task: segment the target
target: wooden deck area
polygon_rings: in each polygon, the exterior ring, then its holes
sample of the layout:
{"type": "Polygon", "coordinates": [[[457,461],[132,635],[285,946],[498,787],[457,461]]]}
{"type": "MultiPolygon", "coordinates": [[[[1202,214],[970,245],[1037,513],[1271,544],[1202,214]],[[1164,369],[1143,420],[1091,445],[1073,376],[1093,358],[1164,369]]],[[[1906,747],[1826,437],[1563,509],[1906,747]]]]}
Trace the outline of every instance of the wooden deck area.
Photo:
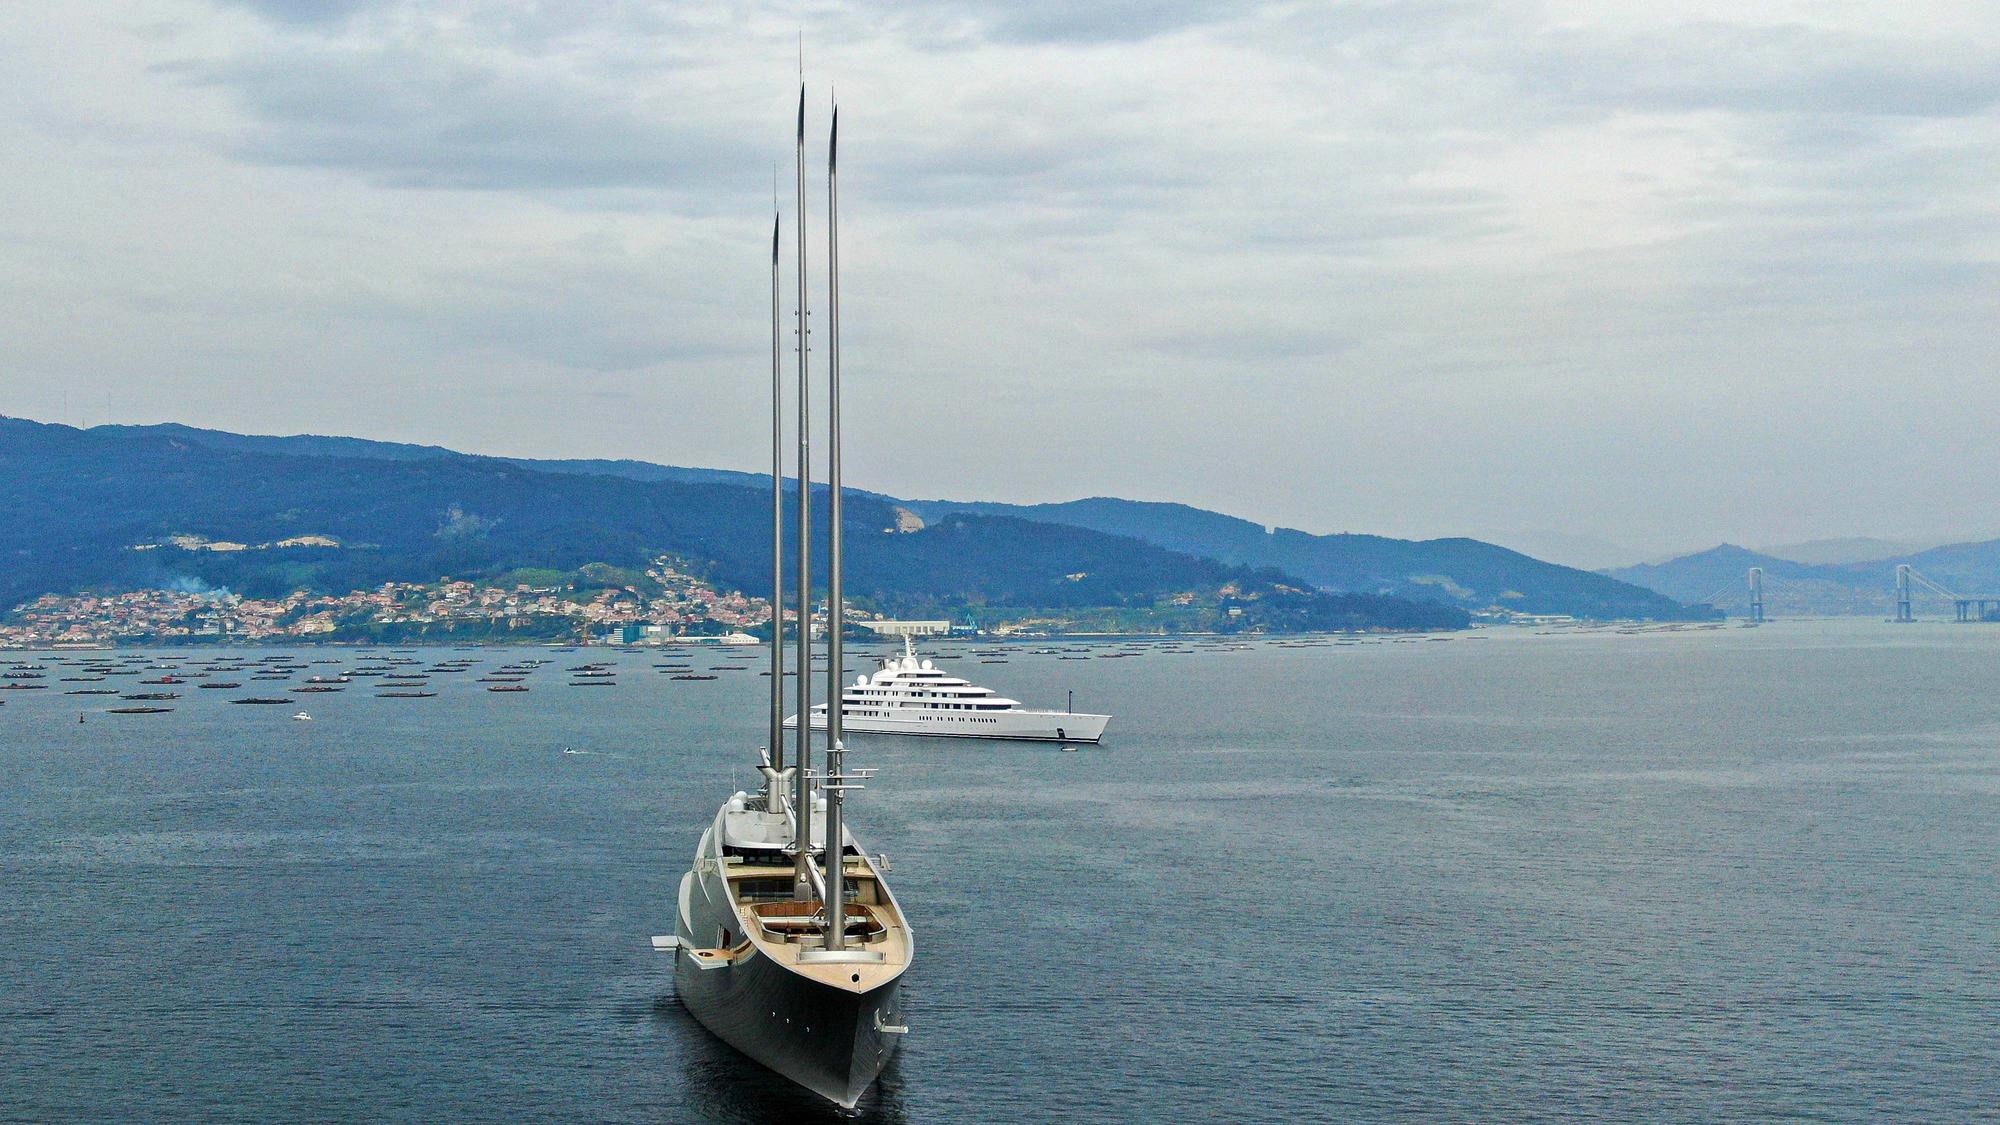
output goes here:
{"type": "MultiPolygon", "coordinates": [[[[800,952],[819,949],[818,931],[787,920],[809,918],[817,913],[816,903],[737,894],[738,919],[747,938],[727,954],[740,957],[753,946],[773,960],[819,980],[858,992],[868,991],[897,977],[909,964],[911,945],[908,929],[895,904],[884,895],[875,871],[862,856],[847,856],[845,878],[855,884],[855,896],[847,903],[849,948],[882,954],[881,962],[800,962],[800,952]],[[814,935],[810,941],[800,941],[802,928],[814,935]]],[[[792,868],[772,865],[733,865],[727,871],[733,891],[746,881],[790,880],[792,868]]]]}

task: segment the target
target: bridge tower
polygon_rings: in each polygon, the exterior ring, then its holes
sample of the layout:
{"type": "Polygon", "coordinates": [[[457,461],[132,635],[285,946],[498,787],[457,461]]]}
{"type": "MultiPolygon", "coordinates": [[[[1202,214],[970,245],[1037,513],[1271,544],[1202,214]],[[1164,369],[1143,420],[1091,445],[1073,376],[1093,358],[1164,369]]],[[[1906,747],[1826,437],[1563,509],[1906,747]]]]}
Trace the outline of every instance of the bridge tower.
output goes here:
{"type": "Polygon", "coordinates": [[[1914,621],[1912,602],[1911,575],[1911,567],[1906,564],[1899,564],[1896,569],[1896,588],[1895,621],[1899,623],[1909,623],[1914,621]]]}
{"type": "Polygon", "coordinates": [[[1748,573],[1750,592],[1750,620],[1754,623],[1762,623],[1766,621],[1763,585],[1763,569],[1759,567],[1751,567],[1748,573]]]}

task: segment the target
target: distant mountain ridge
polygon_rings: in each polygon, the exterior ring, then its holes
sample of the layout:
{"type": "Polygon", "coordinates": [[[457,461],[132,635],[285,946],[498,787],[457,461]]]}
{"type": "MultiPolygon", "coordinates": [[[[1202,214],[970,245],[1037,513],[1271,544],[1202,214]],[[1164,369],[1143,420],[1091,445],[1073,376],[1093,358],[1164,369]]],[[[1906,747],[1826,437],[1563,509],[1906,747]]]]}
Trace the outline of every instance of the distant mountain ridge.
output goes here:
{"type": "Polygon", "coordinates": [[[1595,618],[1687,619],[1702,616],[1673,601],[1608,576],[1543,562],[1499,546],[1463,537],[1417,541],[1354,533],[1319,535],[1283,528],[1268,530],[1261,524],[1180,504],[1092,498],[1055,504],[1019,505],[985,502],[913,501],[905,503],[927,519],[955,513],[1004,514],[1131,536],[1166,547],[1244,565],[1277,568],[1327,588],[1443,598],[1473,609],[1496,607],[1530,614],[1563,614],[1595,618]]]}
{"type": "MultiPolygon", "coordinates": [[[[664,553],[686,560],[719,585],[755,596],[769,594],[768,491],[714,480],[633,479],[652,470],[616,462],[544,470],[509,460],[338,439],[257,439],[180,427],[109,427],[85,431],[15,419],[0,420],[0,610],[42,593],[211,585],[266,598],[294,592],[343,593],[393,581],[427,583],[446,577],[502,581],[523,568],[573,571],[592,562],[633,569],[664,553]]],[[[1468,621],[1456,606],[1368,594],[1328,594],[1283,574],[1175,552],[1125,537],[998,517],[955,516],[913,533],[898,533],[902,512],[883,500],[856,493],[846,504],[849,595],[885,612],[982,620],[1033,618],[1038,614],[1194,628],[1456,628],[1468,621]]]]}
{"type": "Polygon", "coordinates": [[[1938,544],[1936,539],[1924,541],[1893,541],[1863,536],[1819,540],[1758,548],[1760,553],[1808,565],[1837,565],[1878,561],[1917,554],[1938,544]]]}
{"type": "Polygon", "coordinates": [[[1761,567],[1769,578],[1805,581],[1815,577],[1815,567],[1726,543],[1710,549],[1657,564],[1641,564],[1607,571],[1608,575],[1687,601],[1695,601],[1740,587],[1747,590],[1748,572],[1752,567],[1761,567]],[[1686,591],[1682,595],[1671,591],[1686,591]]]}
{"type": "Polygon", "coordinates": [[[678,467],[624,459],[533,459],[469,454],[438,446],[410,444],[340,436],[310,435],[271,436],[238,434],[171,423],[145,425],[103,425],[91,427],[86,433],[161,436],[215,449],[279,456],[350,457],[397,461],[414,461],[457,458],[477,458],[502,462],[538,471],[612,476],[635,480],[768,487],[769,475],[717,469],[678,467]]]}
{"type": "MultiPolygon", "coordinates": [[[[1461,538],[1413,541],[1361,534],[1318,535],[1287,529],[1267,530],[1257,523],[1180,504],[1100,497],[1054,504],[905,500],[867,490],[849,490],[856,503],[880,505],[892,525],[898,507],[933,525],[952,520],[1004,518],[1022,524],[1078,529],[1136,541],[1171,552],[1246,568],[1291,574],[1320,590],[1438,602],[1466,609],[1502,608],[1518,612],[1600,618],[1692,619],[1707,615],[1653,591],[1601,574],[1551,564],[1477,540],[1461,538]]],[[[284,437],[234,434],[174,424],[147,426],[100,426],[84,432],[107,437],[147,437],[236,454],[297,458],[355,459],[409,463],[461,461],[503,465],[528,472],[687,486],[730,486],[767,495],[768,475],[620,460],[494,458],[460,453],[441,447],[312,435],[284,437]]]]}
{"type": "MultiPolygon", "coordinates": [[[[1768,610],[1818,614],[1887,614],[1893,611],[1895,576],[1898,565],[1908,565],[1930,583],[1964,596],[2000,594],[2000,539],[1974,543],[1952,544],[1872,560],[1814,565],[1728,544],[1661,563],[1622,568],[1607,572],[1610,576],[1652,589],[1677,600],[1693,602],[1712,597],[1711,603],[1732,613],[1742,613],[1748,604],[1748,570],[1759,566],[1764,572],[1768,610]]],[[[1944,611],[1946,599],[1924,582],[1916,585],[1916,600],[1933,613],[1944,611]]]]}

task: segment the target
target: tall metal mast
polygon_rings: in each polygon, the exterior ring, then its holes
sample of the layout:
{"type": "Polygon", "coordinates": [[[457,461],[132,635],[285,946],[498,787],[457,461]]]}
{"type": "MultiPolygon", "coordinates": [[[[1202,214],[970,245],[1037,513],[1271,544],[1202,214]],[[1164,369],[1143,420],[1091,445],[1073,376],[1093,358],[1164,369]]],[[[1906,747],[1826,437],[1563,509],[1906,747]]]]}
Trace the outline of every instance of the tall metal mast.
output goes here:
{"type": "Polygon", "coordinates": [[[769,705],[768,762],[771,772],[767,777],[766,810],[776,814],[782,807],[785,752],[783,721],[784,688],[783,673],[784,556],[783,551],[783,394],[780,339],[781,302],[780,283],[780,244],[781,218],[777,211],[774,182],[774,219],[771,256],[771,294],[772,478],[772,538],[773,556],[771,605],[772,617],[771,686],[769,705]]]}
{"type": "Polygon", "coordinates": [[[794,821],[795,864],[794,898],[801,901],[813,897],[811,843],[811,785],[808,768],[811,764],[810,605],[810,569],[811,535],[810,504],[809,346],[804,157],[805,88],[802,82],[798,110],[795,165],[796,180],[797,354],[798,388],[797,466],[798,510],[797,614],[800,636],[796,649],[797,685],[794,821]]]}
{"type": "Polygon", "coordinates": [[[844,904],[844,843],[842,809],[845,781],[842,772],[844,749],[841,741],[843,712],[842,628],[843,624],[842,583],[843,562],[838,298],[837,185],[837,104],[831,111],[828,160],[828,333],[829,531],[827,715],[825,788],[827,800],[825,868],[827,926],[824,932],[825,949],[838,950],[845,947],[844,904]]]}

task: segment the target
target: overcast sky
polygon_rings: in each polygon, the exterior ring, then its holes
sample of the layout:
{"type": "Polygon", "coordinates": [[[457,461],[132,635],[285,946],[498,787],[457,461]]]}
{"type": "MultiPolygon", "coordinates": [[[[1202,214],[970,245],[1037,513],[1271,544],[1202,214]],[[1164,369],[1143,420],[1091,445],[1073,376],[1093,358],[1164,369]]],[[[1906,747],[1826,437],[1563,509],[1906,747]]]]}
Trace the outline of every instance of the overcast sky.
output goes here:
{"type": "MultiPolygon", "coordinates": [[[[774,163],[788,210],[800,30],[818,162],[829,84],[842,101],[843,300],[849,481],[901,495],[1039,501],[1099,494],[1178,500],[1308,530],[1482,536],[1556,552],[1550,532],[1620,545],[1565,558],[1862,534],[1908,537],[2000,534],[2000,4],[1981,2],[1363,2],[976,0],[858,4],[303,0],[0,5],[0,413],[83,424],[172,420],[242,431],[339,433],[517,455],[626,457],[748,470],[767,465],[768,233],[774,163]]],[[[814,176],[812,254],[823,258],[823,188],[814,176]]]]}

